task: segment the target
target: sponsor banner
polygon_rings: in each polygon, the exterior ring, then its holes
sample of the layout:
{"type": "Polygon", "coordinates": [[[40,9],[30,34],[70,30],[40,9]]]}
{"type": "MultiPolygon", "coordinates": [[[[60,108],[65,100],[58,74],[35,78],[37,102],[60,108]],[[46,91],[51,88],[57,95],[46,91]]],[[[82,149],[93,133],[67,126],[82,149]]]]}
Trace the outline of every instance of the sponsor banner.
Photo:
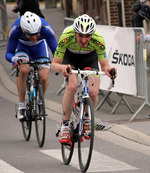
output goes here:
{"type": "MultiPolygon", "coordinates": [[[[135,34],[133,29],[131,28],[125,28],[110,26],[105,26],[97,25],[97,28],[99,32],[103,37],[105,41],[106,46],[106,50],[110,66],[112,67],[116,67],[117,69],[117,77],[115,80],[115,87],[110,90],[111,91],[126,94],[137,96],[136,80],[135,53],[135,34]]],[[[100,89],[104,90],[108,90],[108,86],[110,85],[110,79],[106,76],[101,76],[101,80],[100,89]]]]}

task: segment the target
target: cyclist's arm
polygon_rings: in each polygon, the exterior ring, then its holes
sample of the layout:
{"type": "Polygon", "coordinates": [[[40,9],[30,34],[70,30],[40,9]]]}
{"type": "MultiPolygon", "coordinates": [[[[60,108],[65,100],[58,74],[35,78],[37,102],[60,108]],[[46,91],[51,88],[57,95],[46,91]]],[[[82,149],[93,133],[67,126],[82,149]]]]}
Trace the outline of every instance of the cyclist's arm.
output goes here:
{"type": "Polygon", "coordinates": [[[65,78],[68,74],[67,69],[68,66],[70,69],[70,74],[71,72],[71,66],[69,65],[62,64],[63,59],[55,57],[54,56],[51,66],[51,70],[55,71],[56,72],[62,72],[62,73],[64,76],[65,78]]]}
{"type": "MultiPolygon", "coordinates": [[[[110,72],[112,68],[110,66],[107,59],[108,58],[101,60],[99,60],[101,67],[102,71],[106,71],[104,72],[108,75],[107,76],[111,77],[110,72]]],[[[115,69],[115,76],[116,78],[117,72],[116,68],[112,67],[115,69]]]]}
{"type": "Polygon", "coordinates": [[[57,40],[56,40],[54,31],[50,24],[44,19],[42,18],[40,18],[42,22],[42,26],[41,31],[42,36],[45,38],[51,51],[53,54],[54,55],[56,48],[58,44],[57,45],[57,40]]]}
{"type": "Polygon", "coordinates": [[[7,46],[7,50],[5,56],[6,60],[10,62],[12,62],[12,58],[14,57],[16,49],[18,42],[18,40],[21,34],[21,29],[19,25],[19,23],[20,19],[18,18],[15,22],[13,26],[12,26],[10,31],[9,38],[7,46]]]}

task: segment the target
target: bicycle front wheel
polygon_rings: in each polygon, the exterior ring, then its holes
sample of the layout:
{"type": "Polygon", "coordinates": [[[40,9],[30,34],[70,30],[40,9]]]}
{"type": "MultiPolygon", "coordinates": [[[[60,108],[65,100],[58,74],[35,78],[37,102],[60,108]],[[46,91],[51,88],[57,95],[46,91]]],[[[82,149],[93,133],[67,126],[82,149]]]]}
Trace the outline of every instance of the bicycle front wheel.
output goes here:
{"type": "Polygon", "coordinates": [[[29,98],[29,94],[27,94],[26,103],[26,104],[25,119],[21,120],[22,128],[24,137],[26,141],[29,141],[31,135],[32,125],[31,114],[30,103],[29,98]]]}
{"type": "Polygon", "coordinates": [[[45,111],[46,113],[45,109],[45,105],[43,91],[41,86],[39,83],[37,90],[37,94],[35,102],[36,111],[35,112],[35,124],[36,132],[37,140],[40,148],[41,147],[44,145],[45,140],[46,124],[45,111]],[[40,98],[42,102],[41,106],[40,104],[39,106],[37,101],[39,97],[40,98]]]}
{"type": "Polygon", "coordinates": [[[68,165],[70,162],[71,161],[74,149],[74,143],[75,145],[74,140],[74,130],[72,122],[70,125],[71,142],[72,143],[62,144],[61,145],[61,149],[63,161],[65,165],[68,165]]]}
{"type": "Polygon", "coordinates": [[[84,127],[84,121],[83,119],[80,125],[81,129],[81,135],[79,135],[78,146],[78,152],[79,162],[80,168],[82,172],[86,172],[90,164],[91,159],[92,155],[93,146],[94,140],[94,112],[93,105],[90,98],[85,98],[83,101],[83,110],[82,115],[84,115],[86,111],[86,113],[90,121],[90,125],[89,129],[91,129],[91,130],[87,132],[89,133],[85,132],[83,125],[84,127]]]}

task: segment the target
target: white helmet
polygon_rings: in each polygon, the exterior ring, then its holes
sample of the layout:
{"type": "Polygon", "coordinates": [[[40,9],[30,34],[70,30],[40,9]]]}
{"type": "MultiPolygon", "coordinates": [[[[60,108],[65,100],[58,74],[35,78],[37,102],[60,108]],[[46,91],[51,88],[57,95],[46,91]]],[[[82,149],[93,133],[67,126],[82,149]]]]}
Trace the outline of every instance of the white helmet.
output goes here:
{"type": "Polygon", "coordinates": [[[96,25],[94,20],[86,14],[82,14],[84,15],[77,17],[79,18],[76,18],[73,24],[73,28],[75,32],[83,34],[92,34],[94,33],[96,29],[96,25]]]}
{"type": "Polygon", "coordinates": [[[34,13],[27,11],[21,18],[20,24],[22,29],[26,34],[30,35],[34,35],[39,33],[41,29],[42,23],[40,17],[34,13]]]}

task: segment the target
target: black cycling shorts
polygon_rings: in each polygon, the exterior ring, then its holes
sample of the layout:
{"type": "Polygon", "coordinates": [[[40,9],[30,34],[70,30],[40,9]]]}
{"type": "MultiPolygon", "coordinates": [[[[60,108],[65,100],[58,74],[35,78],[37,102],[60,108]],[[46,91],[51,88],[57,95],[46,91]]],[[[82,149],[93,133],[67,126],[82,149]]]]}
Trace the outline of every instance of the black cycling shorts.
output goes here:
{"type": "Polygon", "coordinates": [[[69,64],[71,65],[74,70],[75,68],[75,70],[79,68],[81,70],[82,70],[86,67],[91,67],[93,69],[98,69],[96,70],[100,69],[98,67],[98,57],[96,51],[91,52],[86,54],[81,54],[73,53],[67,49],[66,48],[66,52],[64,56],[63,63],[64,64],[69,64]]]}

